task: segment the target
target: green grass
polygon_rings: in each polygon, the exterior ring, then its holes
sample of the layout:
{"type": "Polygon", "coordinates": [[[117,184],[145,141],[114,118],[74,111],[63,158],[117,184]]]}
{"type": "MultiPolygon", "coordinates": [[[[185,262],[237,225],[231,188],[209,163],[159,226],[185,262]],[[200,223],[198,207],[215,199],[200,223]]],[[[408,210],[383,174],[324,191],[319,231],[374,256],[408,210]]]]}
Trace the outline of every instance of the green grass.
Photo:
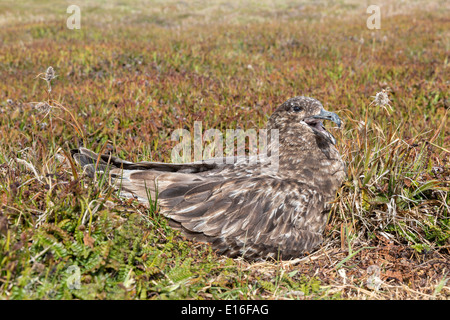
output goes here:
{"type": "Polygon", "coordinates": [[[191,2],[169,1],[81,2],[82,22],[81,30],[66,29],[66,6],[56,1],[24,1],[0,4],[0,203],[0,296],[4,299],[195,299],[448,298],[450,290],[445,275],[427,265],[433,259],[448,262],[450,243],[449,201],[450,159],[448,80],[449,24],[445,10],[432,9],[440,2],[382,6],[382,29],[366,29],[366,7],[348,0],[341,3],[273,4],[269,2],[191,2]],[[324,247],[308,259],[296,263],[274,262],[254,263],[217,256],[208,246],[185,241],[154,209],[120,199],[100,176],[97,184],[86,178],[67,156],[71,148],[83,146],[99,151],[103,148],[131,161],[148,160],[169,162],[175,141],[170,141],[172,131],[181,127],[193,131],[194,121],[202,121],[203,129],[261,128],[274,108],[296,94],[317,97],[328,110],[337,112],[345,123],[342,131],[333,130],[348,168],[348,177],[331,209],[324,247]],[[380,265],[385,285],[380,292],[370,291],[365,284],[365,270],[369,264],[380,265]],[[392,111],[371,104],[376,93],[389,86],[392,111]],[[58,76],[52,82],[49,96],[46,82],[36,77],[52,65],[58,76]],[[343,287],[338,268],[357,275],[343,287]],[[392,246],[400,253],[389,260],[380,249],[392,246]],[[400,270],[403,276],[392,282],[388,276],[400,270]],[[422,277],[415,270],[419,265],[430,272],[422,277]],[[73,288],[77,271],[80,276],[80,287],[73,288]],[[408,271],[402,259],[408,260],[408,271]]]}

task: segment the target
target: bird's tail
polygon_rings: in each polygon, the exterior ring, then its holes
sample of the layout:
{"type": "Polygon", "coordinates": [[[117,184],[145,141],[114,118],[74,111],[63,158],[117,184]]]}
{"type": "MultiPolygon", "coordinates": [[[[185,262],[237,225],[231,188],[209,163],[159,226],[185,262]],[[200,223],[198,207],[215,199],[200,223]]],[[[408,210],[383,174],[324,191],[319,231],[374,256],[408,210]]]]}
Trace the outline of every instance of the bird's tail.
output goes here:
{"type": "Polygon", "coordinates": [[[88,149],[80,147],[80,148],[71,150],[72,156],[77,164],[79,164],[88,175],[93,178],[96,172],[104,174],[103,173],[108,172],[114,169],[131,170],[151,170],[161,172],[197,173],[213,169],[217,167],[217,164],[213,162],[209,162],[201,161],[189,163],[168,163],[143,161],[139,162],[132,162],[123,160],[109,154],[98,154],[88,149]]]}
{"type": "Polygon", "coordinates": [[[77,164],[79,164],[87,175],[92,178],[98,173],[102,174],[116,168],[123,168],[125,169],[134,163],[126,161],[119,158],[106,154],[98,154],[88,149],[80,147],[80,148],[71,150],[71,154],[77,164]]]}
{"type": "Polygon", "coordinates": [[[145,203],[151,203],[151,199],[156,199],[158,190],[163,191],[168,185],[179,184],[184,187],[189,183],[195,180],[197,182],[201,180],[198,176],[190,174],[204,171],[214,167],[216,164],[202,163],[176,164],[144,161],[138,162],[132,162],[126,161],[108,154],[98,154],[86,148],[71,149],[72,156],[76,163],[82,167],[84,173],[92,178],[106,176],[110,184],[120,189],[120,193],[123,197],[130,198],[135,198],[145,203]],[[161,181],[156,182],[161,175],[161,181]]]}

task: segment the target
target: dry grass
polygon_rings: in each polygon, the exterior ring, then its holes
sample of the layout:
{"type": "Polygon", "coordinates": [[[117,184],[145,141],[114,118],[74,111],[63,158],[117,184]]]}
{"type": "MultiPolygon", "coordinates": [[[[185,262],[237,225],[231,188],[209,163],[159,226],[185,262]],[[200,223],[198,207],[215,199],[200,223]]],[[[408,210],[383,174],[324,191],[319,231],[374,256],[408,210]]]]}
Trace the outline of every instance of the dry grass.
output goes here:
{"type": "Polygon", "coordinates": [[[409,2],[382,6],[381,30],[366,29],[367,9],[357,1],[304,3],[242,2],[151,2],[139,1],[95,4],[82,1],[82,30],[66,29],[67,9],[50,1],[0,5],[0,130],[2,137],[0,144],[0,295],[6,299],[183,299],[315,299],[319,298],[370,299],[449,299],[450,229],[449,215],[450,145],[448,115],[448,54],[450,50],[447,2],[409,2]],[[119,198],[100,176],[97,185],[85,179],[69,158],[69,149],[81,145],[98,150],[107,150],[130,160],[170,161],[171,133],[178,128],[192,129],[194,121],[201,120],[204,128],[262,128],[273,108],[294,95],[309,95],[321,100],[327,110],[336,111],[345,122],[343,131],[333,130],[348,166],[348,179],[339,191],[329,219],[324,246],[310,255],[294,261],[252,263],[218,256],[207,247],[182,240],[153,210],[119,198]],[[69,287],[71,265],[80,268],[80,289],[69,287]],[[46,69],[52,65],[56,78],[46,69]]]}

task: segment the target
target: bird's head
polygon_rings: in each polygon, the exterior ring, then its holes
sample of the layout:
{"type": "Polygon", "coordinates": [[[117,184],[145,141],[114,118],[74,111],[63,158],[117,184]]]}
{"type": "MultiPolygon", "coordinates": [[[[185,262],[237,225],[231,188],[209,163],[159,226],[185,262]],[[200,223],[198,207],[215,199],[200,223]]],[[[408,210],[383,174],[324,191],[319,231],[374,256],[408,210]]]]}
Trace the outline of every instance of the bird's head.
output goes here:
{"type": "Polygon", "coordinates": [[[313,98],[300,96],[289,99],[275,110],[270,119],[268,125],[270,129],[288,130],[294,133],[299,130],[305,132],[311,132],[320,137],[336,145],[336,140],[325,128],[322,121],[325,120],[332,120],[339,128],[341,125],[341,120],[335,113],[324,110],[322,104],[317,100],[313,98]]]}

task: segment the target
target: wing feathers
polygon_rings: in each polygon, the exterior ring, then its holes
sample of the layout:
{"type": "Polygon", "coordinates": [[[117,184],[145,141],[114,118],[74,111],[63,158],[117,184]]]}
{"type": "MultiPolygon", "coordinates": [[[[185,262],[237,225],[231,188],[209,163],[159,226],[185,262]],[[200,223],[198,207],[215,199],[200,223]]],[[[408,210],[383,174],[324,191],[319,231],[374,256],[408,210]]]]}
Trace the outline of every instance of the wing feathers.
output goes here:
{"type": "Polygon", "coordinates": [[[211,176],[177,172],[165,172],[154,170],[132,170],[112,169],[111,175],[122,187],[123,192],[135,195],[141,200],[147,198],[147,190],[149,190],[153,200],[157,192],[161,213],[170,219],[171,225],[180,230],[189,239],[208,242],[221,253],[232,256],[243,255],[248,258],[259,258],[262,252],[267,256],[272,256],[279,252],[284,259],[296,256],[301,252],[313,249],[323,238],[318,232],[327,215],[320,211],[324,204],[319,192],[313,188],[294,181],[276,179],[275,177],[239,178],[227,179],[220,176],[211,176]],[[283,192],[273,192],[282,188],[283,192]]]}
{"type": "Polygon", "coordinates": [[[226,251],[228,255],[237,255],[245,253],[246,258],[259,256],[259,250],[267,252],[280,252],[284,258],[289,258],[313,247],[321,240],[321,236],[316,234],[315,225],[308,225],[309,218],[318,216],[321,224],[327,217],[319,210],[321,200],[317,198],[311,190],[289,181],[284,182],[268,178],[264,181],[271,188],[279,187],[288,188],[289,192],[280,193],[275,197],[271,197],[261,188],[252,187],[247,189],[248,179],[241,178],[222,181],[209,181],[205,178],[201,181],[192,181],[187,185],[170,185],[160,193],[160,200],[161,212],[169,218],[179,223],[181,230],[191,238],[198,232],[200,238],[205,239],[221,252],[226,251]],[[286,205],[292,196],[296,198],[297,203],[293,206],[286,205]],[[175,202],[171,200],[176,198],[176,204],[172,206],[175,202]]]}

